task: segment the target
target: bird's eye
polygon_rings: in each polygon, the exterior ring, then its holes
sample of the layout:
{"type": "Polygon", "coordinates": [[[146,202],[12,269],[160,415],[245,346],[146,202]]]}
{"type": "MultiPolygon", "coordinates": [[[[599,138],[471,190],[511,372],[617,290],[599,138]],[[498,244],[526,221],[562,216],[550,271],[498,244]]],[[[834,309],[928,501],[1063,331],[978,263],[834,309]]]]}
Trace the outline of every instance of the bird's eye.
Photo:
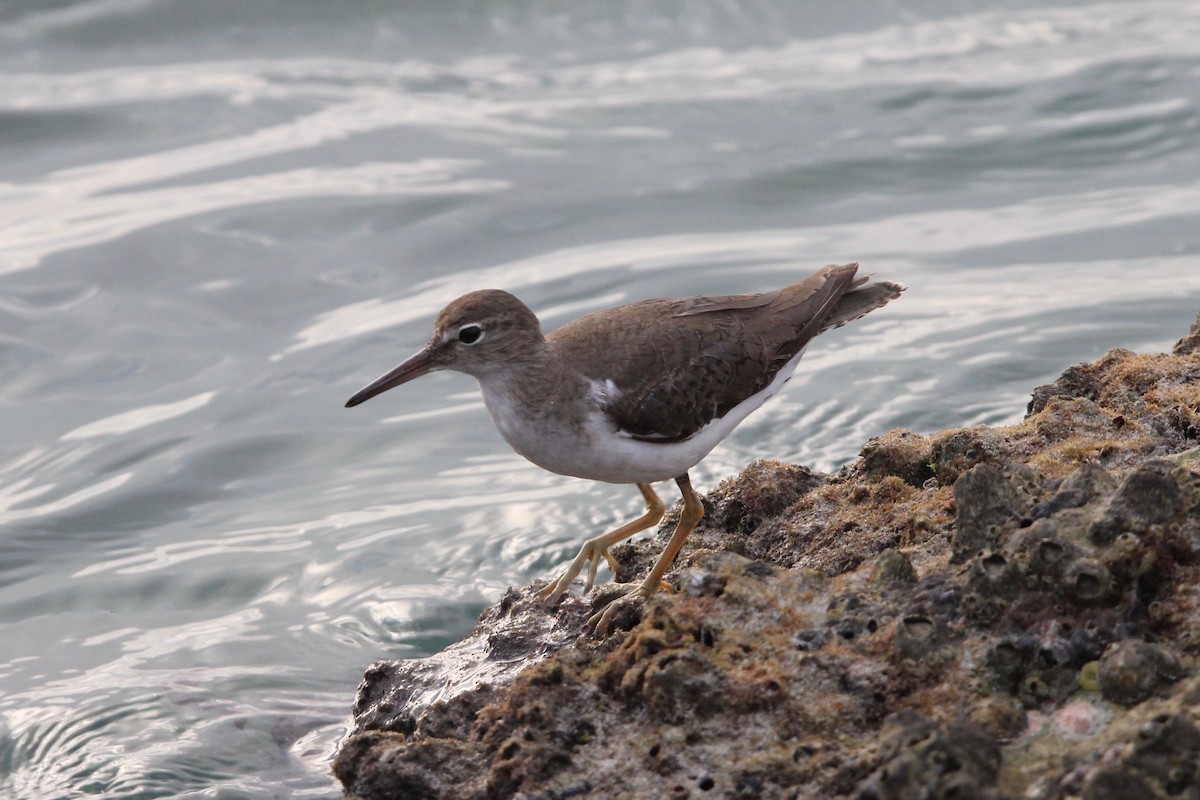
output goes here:
{"type": "Polygon", "coordinates": [[[468,345],[472,345],[480,341],[483,336],[483,330],[481,326],[476,324],[468,324],[459,329],[457,340],[468,345]]]}

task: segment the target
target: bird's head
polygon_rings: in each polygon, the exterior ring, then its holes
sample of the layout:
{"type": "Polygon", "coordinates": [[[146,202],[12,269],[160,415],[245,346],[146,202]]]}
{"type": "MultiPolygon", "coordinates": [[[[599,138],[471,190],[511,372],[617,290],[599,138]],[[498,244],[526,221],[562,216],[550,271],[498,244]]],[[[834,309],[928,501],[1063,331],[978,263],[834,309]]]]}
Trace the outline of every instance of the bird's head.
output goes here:
{"type": "Polygon", "coordinates": [[[376,395],[433,371],[448,369],[466,373],[481,378],[502,370],[543,345],[545,341],[537,318],[529,308],[512,294],[499,290],[481,290],[464,295],[447,305],[438,315],[433,336],[424,348],[353,395],[346,403],[346,407],[353,407],[376,395]]]}

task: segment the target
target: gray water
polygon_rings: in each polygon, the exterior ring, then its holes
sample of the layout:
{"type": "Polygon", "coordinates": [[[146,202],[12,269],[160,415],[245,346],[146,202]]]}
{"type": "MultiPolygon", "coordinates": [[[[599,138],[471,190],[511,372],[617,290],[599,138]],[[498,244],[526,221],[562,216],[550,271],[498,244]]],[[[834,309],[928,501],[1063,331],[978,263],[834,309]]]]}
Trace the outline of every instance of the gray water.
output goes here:
{"type": "Polygon", "coordinates": [[[336,798],[328,768],[364,665],[377,658],[426,656],[456,639],[505,587],[552,575],[587,536],[639,511],[636,490],[549,476],[512,455],[492,428],[470,378],[433,375],[348,412],[345,398],[425,342],[438,308],[462,292],[490,286],[516,291],[553,327],[585,312],[644,297],[768,290],[828,263],[851,261],[911,287],[899,303],[814,343],[794,380],[692,473],[702,491],[759,456],[834,469],[854,459],[863,440],[898,425],[921,430],[1019,420],[1031,388],[1113,346],[1160,352],[1184,332],[1200,307],[1200,13],[1195,2],[782,2],[436,3],[132,0],[0,2],[0,796],[19,798],[336,798]]]}

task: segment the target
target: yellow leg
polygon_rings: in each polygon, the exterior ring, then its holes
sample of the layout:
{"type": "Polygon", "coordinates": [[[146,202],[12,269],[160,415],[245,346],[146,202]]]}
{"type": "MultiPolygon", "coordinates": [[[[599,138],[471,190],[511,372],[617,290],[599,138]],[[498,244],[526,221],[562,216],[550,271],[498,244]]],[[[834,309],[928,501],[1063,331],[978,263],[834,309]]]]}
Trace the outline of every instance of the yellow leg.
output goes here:
{"type": "Polygon", "coordinates": [[[660,557],[648,575],[635,591],[647,597],[653,594],[663,583],[663,577],[672,564],[683,544],[702,518],[704,510],[703,505],[691,486],[687,473],[676,479],[682,495],[684,504],[679,523],[660,557]]]}
{"type": "Polygon", "coordinates": [[[652,595],[658,588],[666,586],[662,579],[670,567],[687,538],[698,524],[703,515],[703,505],[691,486],[689,477],[686,473],[676,479],[682,495],[684,504],[680,520],[671,538],[651,571],[639,586],[624,596],[609,604],[603,611],[593,615],[588,622],[588,628],[594,630],[602,635],[606,634],[615,611],[619,604],[628,597],[646,598],[652,595]]]}
{"type": "Polygon", "coordinates": [[[608,549],[637,533],[647,529],[658,523],[665,511],[664,504],[649,484],[638,483],[638,487],[642,494],[647,506],[646,512],[640,517],[612,531],[587,541],[564,573],[555,581],[542,590],[538,596],[552,604],[557,602],[582,570],[584,565],[590,562],[585,591],[593,586],[600,558],[605,559],[615,574],[618,565],[608,549]]]}

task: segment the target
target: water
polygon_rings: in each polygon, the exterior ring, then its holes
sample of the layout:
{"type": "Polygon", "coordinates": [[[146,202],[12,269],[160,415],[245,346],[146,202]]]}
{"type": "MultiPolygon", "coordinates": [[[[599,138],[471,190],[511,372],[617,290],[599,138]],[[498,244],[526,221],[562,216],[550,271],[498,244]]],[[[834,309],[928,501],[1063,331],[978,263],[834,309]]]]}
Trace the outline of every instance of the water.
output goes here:
{"type": "Polygon", "coordinates": [[[637,492],[546,475],[511,454],[493,430],[469,378],[435,375],[348,412],[341,405],[351,392],[420,346],[440,305],[464,291],[494,285],[518,292],[552,327],[589,310],[644,297],[773,289],[829,262],[853,261],[912,288],[897,304],[814,345],[793,382],[692,473],[701,490],[762,455],[833,469],[853,459],[863,439],[898,425],[922,430],[1018,420],[1032,387],[1116,345],[1149,352],[1168,348],[1200,310],[1200,6],[1188,2],[1036,3],[825,3],[616,2],[599,5],[320,3],[25,0],[0,4],[0,797],[339,797],[328,770],[362,667],[375,658],[429,655],[468,631],[479,609],[510,585],[552,575],[587,535],[638,511],[637,492]]]}

